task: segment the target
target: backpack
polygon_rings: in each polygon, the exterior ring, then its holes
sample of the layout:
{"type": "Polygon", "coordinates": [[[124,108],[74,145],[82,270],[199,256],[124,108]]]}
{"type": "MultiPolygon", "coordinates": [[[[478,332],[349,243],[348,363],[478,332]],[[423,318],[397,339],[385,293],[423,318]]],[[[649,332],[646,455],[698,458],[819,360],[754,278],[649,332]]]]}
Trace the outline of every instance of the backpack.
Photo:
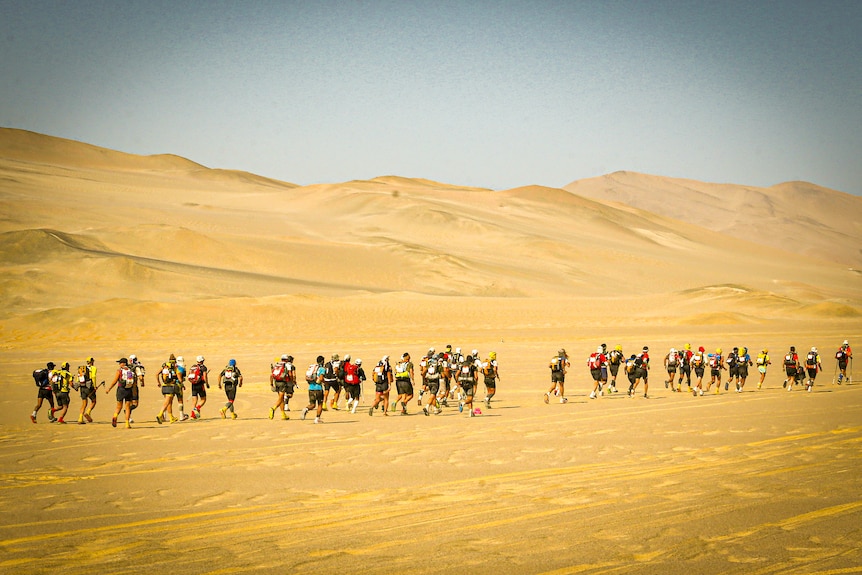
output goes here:
{"type": "Polygon", "coordinates": [[[491,361],[487,361],[482,363],[482,372],[486,377],[490,378],[494,377],[495,373],[494,369],[494,365],[491,361]]]}
{"type": "Polygon", "coordinates": [[[756,361],[757,365],[765,365],[766,363],[767,356],[763,354],[759,354],[756,361]]]}
{"type": "Polygon", "coordinates": [[[305,374],[306,382],[310,384],[313,384],[317,382],[318,364],[314,363],[309,366],[305,374]]]}
{"type": "Polygon", "coordinates": [[[324,381],[329,382],[334,382],[338,379],[336,374],[337,366],[337,361],[335,362],[329,361],[331,362],[326,362],[325,366],[324,381]]]}
{"type": "Polygon", "coordinates": [[[236,382],[236,372],[232,366],[227,366],[224,371],[223,375],[224,385],[234,385],[236,382]]]}
{"type": "Polygon", "coordinates": [[[136,381],[135,373],[133,369],[127,367],[125,368],[120,368],[121,372],[120,377],[120,382],[124,387],[128,389],[133,387],[136,381]]]}
{"type": "Polygon", "coordinates": [[[612,365],[620,365],[622,357],[622,353],[616,350],[612,350],[609,355],[609,360],[612,365]]]}
{"type": "Polygon", "coordinates": [[[408,368],[408,362],[400,362],[396,364],[395,373],[396,378],[409,379],[410,375],[408,368]]]}
{"type": "Polygon", "coordinates": [[[563,359],[558,355],[553,357],[550,363],[550,368],[552,372],[558,372],[563,370],[563,359]]]}
{"type": "Polygon", "coordinates": [[[721,357],[717,355],[712,355],[709,359],[709,366],[714,369],[720,367],[721,363],[721,357]]]}
{"type": "Polygon", "coordinates": [[[47,368],[41,368],[33,371],[32,375],[35,381],[36,386],[41,388],[48,383],[48,372],[47,368]]]}
{"type": "Polygon", "coordinates": [[[679,357],[677,353],[673,353],[668,355],[668,367],[675,367],[677,366],[679,361],[679,357]]]}
{"type": "Polygon", "coordinates": [[[189,383],[194,384],[199,384],[202,380],[203,375],[203,371],[200,364],[194,364],[189,370],[187,377],[189,383]]]}
{"type": "Polygon", "coordinates": [[[436,360],[432,360],[428,362],[426,372],[425,378],[431,381],[435,381],[439,380],[440,376],[440,366],[436,360]]]}
{"type": "Polygon", "coordinates": [[[459,382],[464,383],[473,383],[473,377],[472,366],[468,364],[463,364],[459,369],[459,373],[458,378],[459,382]]]}
{"type": "Polygon", "coordinates": [[[806,365],[811,368],[812,368],[816,367],[817,361],[817,354],[813,352],[809,352],[807,356],[806,365]]]}
{"type": "Polygon", "coordinates": [[[846,354],[844,350],[840,349],[836,352],[835,356],[836,360],[840,361],[844,361],[846,358],[846,354]]]}
{"type": "Polygon", "coordinates": [[[77,378],[79,385],[85,386],[92,381],[90,371],[88,366],[84,365],[78,367],[78,372],[77,378]]]}
{"type": "Polygon", "coordinates": [[[793,354],[789,353],[785,355],[784,360],[784,365],[788,367],[792,367],[796,365],[793,354]]]}
{"type": "Polygon", "coordinates": [[[344,381],[346,384],[355,385],[359,383],[358,371],[359,367],[355,363],[349,362],[344,367],[344,381]]]}
{"type": "MultiPolygon", "coordinates": [[[[272,372],[272,376],[275,381],[282,382],[287,382],[289,377],[287,364],[284,362],[278,362],[273,365],[272,372]]],[[[225,377],[227,380],[227,370],[225,373],[225,377]]],[[[233,371],[231,368],[231,374],[233,377],[233,371]]]]}
{"type": "Polygon", "coordinates": [[[384,365],[379,364],[373,369],[374,376],[374,380],[376,384],[383,384],[387,383],[386,372],[384,365]]]}
{"type": "Polygon", "coordinates": [[[178,376],[176,370],[169,366],[170,365],[164,364],[161,371],[163,381],[163,385],[172,385],[178,381],[178,376]]]}
{"type": "Polygon", "coordinates": [[[598,353],[594,353],[589,356],[588,365],[590,370],[596,370],[601,368],[601,357],[598,353]]]}

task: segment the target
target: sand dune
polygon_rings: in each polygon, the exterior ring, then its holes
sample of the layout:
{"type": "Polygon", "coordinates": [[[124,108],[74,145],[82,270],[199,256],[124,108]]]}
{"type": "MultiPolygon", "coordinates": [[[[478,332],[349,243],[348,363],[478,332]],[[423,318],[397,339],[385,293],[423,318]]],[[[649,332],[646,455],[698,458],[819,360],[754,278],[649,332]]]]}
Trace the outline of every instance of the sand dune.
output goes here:
{"type": "Polygon", "coordinates": [[[212,169],[172,155],[142,157],[18,130],[0,129],[0,361],[4,375],[0,397],[0,506],[0,572],[90,573],[180,570],[187,573],[356,572],[656,573],[858,572],[861,506],[856,491],[862,386],[837,384],[833,351],[844,338],[862,338],[859,199],[809,184],[790,183],[764,189],[619,173],[557,189],[539,186],[496,191],[395,176],[303,187],[233,170],[212,169]],[[290,421],[270,421],[269,363],[279,354],[292,353],[301,369],[319,354],[350,353],[370,366],[383,355],[421,354],[447,344],[499,354],[501,377],[495,403],[473,419],[452,406],[436,417],[420,416],[414,399],[406,417],[367,416],[372,394],[367,382],[358,414],[327,411],[322,426],[299,420],[305,385],[291,402],[290,421]],[[118,357],[136,353],[150,371],[131,430],[110,427],[114,399],[101,391],[93,425],[47,425],[43,408],[35,426],[27,419],[37,394],[29,373],[49,360],[77,365],[92,354],[103,378],[110,382],[118,357]],[[774,361],[762,390],[751,377],[743,392],[696,397],[664,388],[662,359],[670,346],[770,348],[774,361]],[[202,420],[160,425],[154,419],[162,398],[151,377],[170,353],[205,356],[212,371],[234,357],[245,374],[234,421],[218,416],[225,396],[212,384],[202,420]],[[601,341],[634,352],[649,344],[653,358],[648,399],[608,394],[593,401],[586,359],[601,341]],[[811,393],[782,388],[781,354],[789,346],[821,348],[824,369],[811,393]],[[562,346],[572,354],[566,404],[544,404],[549,358],[562,346]]]}

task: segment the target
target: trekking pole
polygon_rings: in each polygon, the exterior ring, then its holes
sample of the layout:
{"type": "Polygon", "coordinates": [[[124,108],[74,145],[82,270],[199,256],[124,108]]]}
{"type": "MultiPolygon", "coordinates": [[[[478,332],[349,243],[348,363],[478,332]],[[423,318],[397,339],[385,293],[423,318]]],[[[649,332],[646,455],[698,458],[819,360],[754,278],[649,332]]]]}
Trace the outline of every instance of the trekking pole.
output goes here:
{"type": "Polygon", "coordinates": [[[835,384],[838,370],[838,363],[836,360],[835,365],[835,367],[833,375],[832,382],[833,386],[835,384]]]}

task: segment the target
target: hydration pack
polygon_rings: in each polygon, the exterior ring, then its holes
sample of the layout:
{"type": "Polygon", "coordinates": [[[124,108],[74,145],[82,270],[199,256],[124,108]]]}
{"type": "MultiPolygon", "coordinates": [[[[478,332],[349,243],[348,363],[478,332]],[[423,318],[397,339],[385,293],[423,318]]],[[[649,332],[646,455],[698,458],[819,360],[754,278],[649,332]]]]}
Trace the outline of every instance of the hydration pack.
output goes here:
{"type": "MultiPolygon", "coordinates": [[[[289,375],[289,370],[287,364],[284,362],[278,362],[273,365],[272,372],[272,376],[274,380],[280,382],[284,382],[288,381],[289,375]]],[[[227,379],[227,370],[224,375],[227,379]]],[[[231,375],[233,372],[231,369],[231,375]]]]}
{"type": "Polygon", "coordinates": [[[192,384],[198,384],[202,382],[203,375],[203,371],[200,364],[194,364],[189,370],[187,377],[188,381],[192,384]]]}
{"type": "Polygon", "coordinates": [[[310,384],[313,384],[317,382],[318,364],[314,363],[309,366],[305,374],[306,382],[310,384]]]}

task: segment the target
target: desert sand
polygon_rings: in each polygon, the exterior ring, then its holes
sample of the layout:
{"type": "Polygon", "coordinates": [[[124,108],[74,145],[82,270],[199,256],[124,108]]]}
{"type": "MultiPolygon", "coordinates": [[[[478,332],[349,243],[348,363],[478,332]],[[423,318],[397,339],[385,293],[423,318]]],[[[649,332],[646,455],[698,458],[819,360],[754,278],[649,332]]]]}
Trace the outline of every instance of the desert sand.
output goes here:
{"type": "Polygon", "coordinates": [[[537,186],[496,191],[401,177],[301,186],[232,170],[212,169],[172,155],[142,157],[19,130],[0,129],[0,250],[3,308],[0,312],[0,510],[0,573],[333,573],[862,573],[860,473],[862,469],[862,367],[838,386],[833,354],[844,339],[862,346],[862,198],[798,181],[763,188],[624,173],[573,183],[561,189],[537,186]],[[501,378],[493,406],[474,419],[452,407],[426,418],[412,401],[408,416],[367,416],[374,388],[367,382],[358,414],[327,410],[320,426],[298,418],[307,396],[304,383],[291,402],[290,421],[270,420],[269,364],[278,354],[291,353],[301,369],[319,354],[349,353],[371,367],[381,355],[421,354],[448,345],[498,354],[501,378]],[[119,358],[135,353],[149,370],[132,429],[110,427],[115,400],[101,389],[92,424],[48,424],[44,406],[34,426],[29,419],[37,394],[30,373],[50,361],[79,365],[90,355],[109,383],[119,358]],[[698,396],[666,390],[661,360],[669,347],[686,343],[708,349],[747,346],[753,355],[766,346],[774,362],[761,390],[754,369],[743,391],[698,396]],[[153,375],[171,352],[190,359],[201,353],[215,372],[234,357],[246,378],[236,401],[238,420],[220,418],[224,395],[213,383],[200,420],[158,425],[154,419],[162,401],[153,375]],[[632,354],[648,344],[653,360],[648,398],[620,393],[591,400],[587,356],[602,342],[632,354]],[[812,392],[784,390],[780,358],[789,346],[819,348],[824,364],[812,392]],[[541,401],[550,383],[548,362],[561,346],[571,355],[565,403],[541,401]]]}

